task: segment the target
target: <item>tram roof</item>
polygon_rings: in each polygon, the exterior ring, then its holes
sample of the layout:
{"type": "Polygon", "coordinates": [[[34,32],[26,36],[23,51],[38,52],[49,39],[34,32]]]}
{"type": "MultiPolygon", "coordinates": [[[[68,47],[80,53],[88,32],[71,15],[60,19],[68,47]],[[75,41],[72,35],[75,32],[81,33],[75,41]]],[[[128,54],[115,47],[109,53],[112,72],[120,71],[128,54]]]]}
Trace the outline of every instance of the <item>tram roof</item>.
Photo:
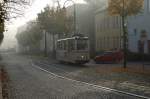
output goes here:
{"type": "Polygon", "coordinates": [[[70,37],[72,38],[67,38],[56,40],[58,41],[71,40],[72,39],[76,40],[83,39],[87,40],[89,38],[87,37],[70,37]]]}

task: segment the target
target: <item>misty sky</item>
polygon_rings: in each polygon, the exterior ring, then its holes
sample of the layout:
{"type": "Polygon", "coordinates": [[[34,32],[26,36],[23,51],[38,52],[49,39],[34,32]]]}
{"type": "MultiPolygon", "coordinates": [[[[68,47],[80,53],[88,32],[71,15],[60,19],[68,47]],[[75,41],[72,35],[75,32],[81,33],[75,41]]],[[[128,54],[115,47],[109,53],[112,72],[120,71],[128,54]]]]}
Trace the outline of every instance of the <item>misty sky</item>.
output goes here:
{"type": "MultiPolygon", "coordinates": [[[[37,13],[39,13],[47,4],[51,6],[55,6],[57,4],[53,2],[55,0],[34,0],[33,4],[30,6],[26,8],[24,16],[19,18],[15,19],[12,20],[7,23],[7,29],[8,31],[4,33],[5,37],[3,43],[0,48],[0,49],[4,49],[11,48],[15,46],[16,46],[16,41],[15,36],[17,31],[17,27],[18,27],[24,24],[30,20],[35,19],[37,15],[37,13]]],[[[73,0],[77,2],[75,3],[83,3],[83,0],[73,0]]],[[[61,1],[61,5],[65,0],[58,0],[61,1]]]]}

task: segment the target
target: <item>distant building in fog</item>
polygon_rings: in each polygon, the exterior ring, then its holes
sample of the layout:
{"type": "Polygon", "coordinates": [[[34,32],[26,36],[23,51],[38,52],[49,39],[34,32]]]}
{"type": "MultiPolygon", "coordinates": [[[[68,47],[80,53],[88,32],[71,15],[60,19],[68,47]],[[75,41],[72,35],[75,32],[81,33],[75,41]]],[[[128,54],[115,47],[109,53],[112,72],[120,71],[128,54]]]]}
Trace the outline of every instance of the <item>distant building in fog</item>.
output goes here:
{"type": "MultiPolygon", "coordinates": [[[[33,53],[37,53],[40,52],[40,42],[35,43],[37,44],[25,46],[21,45],[18,41],[16,48],[17,46],[16,50],[17,52],[22,53],[31,53],[29,52],[33,53]]],[[[34,20],[32,21],[31,21],[19,27],[17,31],[17,35],[25,31],[26,30],[28,30],[37,24],[38,23],[34,20]]]]}

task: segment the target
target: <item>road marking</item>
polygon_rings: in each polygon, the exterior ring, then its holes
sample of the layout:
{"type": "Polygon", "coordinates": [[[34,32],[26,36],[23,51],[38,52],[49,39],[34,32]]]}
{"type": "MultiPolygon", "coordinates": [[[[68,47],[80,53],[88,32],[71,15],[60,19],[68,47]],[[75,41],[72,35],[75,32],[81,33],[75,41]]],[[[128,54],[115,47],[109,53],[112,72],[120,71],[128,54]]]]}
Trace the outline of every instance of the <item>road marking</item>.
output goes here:
{"type": "Polygon", "coordinates": [[[56,77],[68,80],[74,82],[83,84],[94,87],[98,89],[104,90],[107,91],[112,91],[123,94],[135,97],[145,99],[150,99],[150,97],[143,96],[131,93],[123,91],[118,90],[105,87],[93,84],[89,83],[76,80],[72,79],[62,76],[56,74],[42,68],[37,65],[33,64],[32,60],[31,62],[32,66],[40,70],[48,73],[56,77]]]}

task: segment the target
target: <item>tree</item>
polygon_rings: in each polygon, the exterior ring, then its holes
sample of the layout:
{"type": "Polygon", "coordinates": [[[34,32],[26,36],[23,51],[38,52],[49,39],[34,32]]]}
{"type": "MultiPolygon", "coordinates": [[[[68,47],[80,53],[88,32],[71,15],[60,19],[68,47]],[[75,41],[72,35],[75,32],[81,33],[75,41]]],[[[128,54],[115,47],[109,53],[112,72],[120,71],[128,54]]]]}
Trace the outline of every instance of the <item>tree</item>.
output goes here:
{"type": "Polygon", "coordinates": [[[129,16],[135,15],[139,13],[140,13],[143,7],[144,0],[109,0],[108,5],[109,3],[108,10],[109,14],[113,16],[120,16],[122,20],[123,34],[123,42],[124,58],[124,68],[126,68],[127,60],[127,28],[126,24],[127,25],[125,21],[126,21],[128,15],[129,16]]]}
{"type": "Polygon", "coordinates": [[[57,36],[62,37],[60,36],[68,33],[71,31],[71,26],[73,25],[69,24],[74,22],[69,22],[73,19],[72,18],[67,16],[66,13],[66,8],[62,8],[58,6],[57,8],[52,7],[51,9],[48,5],[47,7],[44,8],[44,12],[43,10],[42,12],[38,14],[38,18],[37,19],[39,23],[40,23],[42,28],[47,32],[51,34],[53,37],[53,54],[55,51],[55,35],[59,35],[57,36]]]}
{"type": "Polygon", "coordinates": [[[85,0],[88,4],[92,5],[95,9],[98,8],[105,6],[106,6],[106,0],[85,0]]]}
{"type": "Polygon", "coordinates": [[[51,9],[48,5],[47,7],[44,8],[44,12],[43,10],[42,12],[38,14],[38,18],[37,19],[38,21],[41,25],[43,29],[44,29],[49,33],[53,34],[57,34],[61,35],[62,33],[69,32],[71,31],[71,27],[68,27],[73,23],[72,21],[72,17],[66,15],[66,8],[59,8],[59,7],[56,9],[52,7],[51,9]]]}
{"type": "Polygon", "coordinates": [[[5,30],[5,22],[12,18],[16,18],[22,16],[23,14],[23,9],[25,9],[25,5],[26,6],[30,4],[30,0],[1,0],[0,5],[0,43],[1,45],[4,36],[3,33],[5,30]]]}
{"type": "Polygon", "coordinates": [[[25,31],[18,32],[16,36],[17,40],[20,46],[21,45],[25,47],[29,47],[27,46],[32,47],[33,47],[37,45],[38,43],[39,45],[39,43],[42,38],[42,29],[41,31],[40,26],[37,22],[32,21],[28,23],[32,23],[34,25],[28,24],[26,25],[28,25],[25,31]]]}

